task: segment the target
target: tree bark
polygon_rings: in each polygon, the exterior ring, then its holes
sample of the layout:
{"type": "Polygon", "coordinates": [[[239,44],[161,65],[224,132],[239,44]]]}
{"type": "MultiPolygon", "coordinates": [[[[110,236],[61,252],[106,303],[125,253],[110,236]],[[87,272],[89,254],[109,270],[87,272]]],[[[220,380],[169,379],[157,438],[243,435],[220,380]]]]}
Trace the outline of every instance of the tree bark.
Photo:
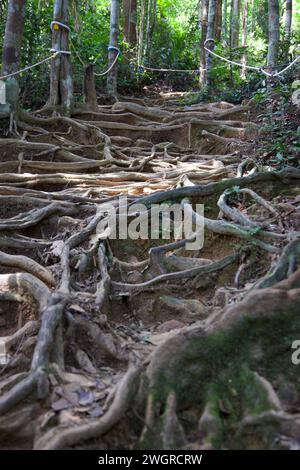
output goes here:
{"type": "MultiPolygon", "coordinates": [[[[110,28],[110,47],[118,48],[119,25],[120,9],[120,0],[112,0],[111,3],[110,28]]],[[[118,67],[116,63],[112,69],[108,74],[107,81],[107,90],[109,95],[116,96],[117,94],[117,81],[118,67]]],[[[116,59],[118,53],[117,50],[111,49],[108,53],[108,58],[109,68],[113,64],[116,59]]]]}
{"type": "Polygon", "coordinates": [[[206,84],[206,52],[204,48],[204,44],[207,37],[208,16],[208,12],[209,0],[202,0],[201,5],[201,31],[200,54],[201,54],[200,61],[200,85],[203,86],[206,84]]]}
{"type": "MultiPolygon", "coordinates": [[[[214,46],[215,32],[215,22],[216,14],[217,0],[209,0],[208,17],[207,36],[207,40],[208,42],[206,44],[208,49],[213,50],[214,46]]],[[[206,84],[209,88],[211,86],[212,58],[211,54],[207,52],[206,55],[206,84]]]]}
{"type": "Polygon", "coordinates": [[[145,50],[144,54],[146,57],[149,53],[151,49],[152,40],[156,19],[157,1],[155,0],[148,0],[147,24],[146,29],[146,33],[145,50]]]}
{"type": "MultiPolygon", "coordinates": [[[[59,54],[51,61],[50,92],[50,96],[49,103],[51,107],[60,109],[58,110],[64,114],[70,115],[73,103],[73,85],[71,59],[69,54],[59,54]]],[[[56,51],[69,51],[69,32],[67,28],[54,23],[52,29],[52,49],[56,51]]],[[[56,0],[54,6],[53,20],[59,22],[68,26],[68,0],[56,0]]]]}
{"type": "Polygon", "coordinates": [[[286,0],[285,22],[284,23],[285,35],[285,39],[288,41],[290,41],[291,32],[292,16],[292,0],[286,0]]]}
{"type": "Polygon", "coordinates": [[[278,60],[279,38],[279,0],[269,0],[269,19],[268,23],[269,27],[269,34],[268,57],[268,66],[269,72],[275,72],[277,67],[278,60]]]}
{"type": "Polygon", "coordinates": [[[228,39],[228,34],[227,17],[227,7],[228,5],[227,0],[224,0],[223,3],[223,9],[222,26],[222,35],[225,42],[227,43],[228,39]]]}
{"type": "Polygon", "coordinates": [[[246,49],[247,45],[248,27],[248,16],[249,0],[244,0],[243,20],[242,29],[242,45],[244,49],[242,60],[243,67],[241,73],[241,77],[242,79],[246,79],[246,72],[247,54],[246,49]]]}
{"type": "Polygon", "coordinates": [[[215,32],[216,40],[220,42],[222,30],[222,0],[217,0],[216,14],[215,21],[215,32]]]}
{"type": "Polygon", "coordinates": [[[97,111],[98,107],[97,101],[97,97],[95,85],[94,74],[94,64],[90,64],[85,67],[84,80],[84,85],[83,87],[85,102],[92,111],[97,111]]]}
{"type": "Polygon", "coordinates": [[[137,24],[137,0],[123,0],[123,4],[124,26],[124,41],[128,43],[130,46],[134,47],[137,42],[137,30],[136,32],[137,24]]]}
{"type": "Polygon", "coordinates": [[[256,25],[256,17],[255,4],[255,0],[252,0],[251,11],[252,18],[251,25],[251,32],[253,33],[255,31],[256,25]]]}
{"type": "Polygon", "coordinates": [[[141,65],[143,60],[144,46],[144,37],[145,29],[146,9],[146,0],[141,0],[139,29],[138,48],[138,63],[139,67],[141,65]]]}
{"type": "Polygon", "coordinates": [[[240,0],[232,0],[231,5],[231,9],[230,30],[230,37],[231,49],[236,49],[239,45],[239,32],[240,10],[240,0]]]}
{"type": "Polygon", "coordinates": [[[20,65],[20,57],[23,35],[25,15],[25,8],[26,0],[9,0],[4,39],[2,61],[2,74],[6,75],[17,71],[20,65]]]}

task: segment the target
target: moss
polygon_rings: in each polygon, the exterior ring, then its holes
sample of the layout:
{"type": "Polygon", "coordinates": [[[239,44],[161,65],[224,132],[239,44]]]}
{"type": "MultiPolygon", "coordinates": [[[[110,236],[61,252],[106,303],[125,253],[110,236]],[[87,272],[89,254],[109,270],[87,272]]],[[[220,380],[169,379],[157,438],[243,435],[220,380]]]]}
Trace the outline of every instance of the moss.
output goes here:
{"type": "Polygon", "coordinates": [[[154,399],[163,403],[170,390],[174,390],[177,395],[178,402],[183,409],[198,403],[203,410],[208,402],[212,412],[220,421],[220,433],[213,438],[213,446],[219,448],[229,443],[224,437],[232,435],[228,430],[233,430],[244,415],[256,415],[271,408],[265,389],[259,383],[254,373],[255,370],[273,384],[280,375],[286,380],[295,384],[296,388],[300,393],[300,380],[297,375],[297,370],[291,361],[291,346],[293,341],[300,337],[300,316],[294,311],[268,317],[264,316],[252,318],[243,318],[231,328],[220,331],[208,336],[203,334],[191,339],[183,346],[180,354],[175,354],[167,369],[162,369],[154,391],[154,399]]]}

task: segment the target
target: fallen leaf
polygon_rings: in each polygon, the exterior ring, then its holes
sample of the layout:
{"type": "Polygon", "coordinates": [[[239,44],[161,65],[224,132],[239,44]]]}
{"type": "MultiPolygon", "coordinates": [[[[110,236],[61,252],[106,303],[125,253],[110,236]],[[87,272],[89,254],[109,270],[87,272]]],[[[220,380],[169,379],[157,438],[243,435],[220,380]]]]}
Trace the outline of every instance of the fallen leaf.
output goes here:
{"type": "Polygon", "coordinates": [[[79,393],[79,404],[83,406],[89,405],[89,404],[93,403],[95,397],[93,392],[89,390],[81,390],[79,393]]]}
{"type": "Polygon", "coordinates": [[[53,410],[57,412],[63,410],[64,410],[71,407],[70,403],[64,398],[62,398],[52,403],[52,405],[51,406],[53,410]]]}
{"type": "Polygon", "coordinates": [[[104,413],[103,409],[98,405],[96,405],[96,406],[88,411],[88,414],[92,417],[96,417],[94,418],[102,416],[104,413]]]}

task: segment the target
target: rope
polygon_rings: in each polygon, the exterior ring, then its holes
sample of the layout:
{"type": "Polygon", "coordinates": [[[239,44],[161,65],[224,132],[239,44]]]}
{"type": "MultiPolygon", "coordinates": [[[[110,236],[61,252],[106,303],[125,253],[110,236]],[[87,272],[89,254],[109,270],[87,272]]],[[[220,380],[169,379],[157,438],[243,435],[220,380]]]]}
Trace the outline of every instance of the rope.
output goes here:
{"type": "MultiPolygon", "coordinates": [[[[32,69],[56,57],[60,54],[71,55],[71,51],[60,50],[58,51],[54,49],[49,49],[51,50],[49,51],[54,53],[50,56],[32,65],[31,65],[19,70],[6,75],[0,76],[0,80],[4,80],[9,78],[15,76],[32,69]]],[[[68,25],[65,24],[61,22],[53,20],[50,25],[51,31],[55,25],[58,25],[64,28],[69,32],[71,31],[68,25]]]]}
{"type": "Polygon", "coordinates": [[[150,71],[165,72],[176,72],[181,73],[179,72],[186,73],[199,73],[199,69],[167,69],[153,68],[141,65],[139,67],[142,69],[150,71]]]}
{"type": "Polygon", "coordinates": [[[115,51],[120,55],[121,55],[121,51],[118,47],[109,45],[108,47],[108,51],[115,51]]]}
{"type": "Polygon", "coordinates": [[[71,30],[69,26],[64,23],[54,20],[50,23],[50,25],[51,31],[55,25],[61,26],[61,27],[65,29],[69,32],[71,32],[71,30]]]}
{"type": "Polygon", "coordinates": [[[300,55],[298,56],[282,70],[278,72],[275,73],[271,72],[271,73],[266,71],[261,67],[257,67],[243,64],[235,61],[230,60],[218,54],[211,50],[206,47],[207,42],[215,42],[214,39],[207,39],[204,43],[204,48],[207,52],[216,57],[232,65],[234,65],[238,66],[242,68],[246,68],[252,70],[262,73],[269,77],[275,77],[279,76],[284,73],[290,68],[300,59],[300,55]]]}
{"type": "Polygon", "coordinates": [[[58,51],[54,49],[50,49],[50,52],[53,52],[59,54],[71,55],[71,52],[70,51],[60,50],[58,51]]]}
{"type": "Polygon", "coordinates": [[[300,55],[296,57],[289,65],[279,72],[275,73],[271,73],[271,74],[263,70],[262,69],[263,73],[264,73],[269,76],[274,77],[278,76],[284,73],[290,68],[300,59],[300,55]]]}
{"type": "MultiPolygon", "coordinates": [[[[97,76],[104,76],[108,74],[114,67],[121,53],[121,52],[119,49],[118,52],[113,62],[110,66],[105,72],[99,73],[94,72],[94,75],[97,76]]],[[[113,48],[117,50],[119,48],[113,48]]],[[[110,47],[112,47],[111,45],[110,47]]]]}
{"type": "Polygon", "coordinates": [[[19,74],[29,70],[50,60],[54,58],[60,53],[65,53],[65,51],[55,51],[55,53],[48,57],[30,66],[28,66],[15,72],[2,76],[0,76],[0,80],[4,80],[8,78],[19,74]]]}

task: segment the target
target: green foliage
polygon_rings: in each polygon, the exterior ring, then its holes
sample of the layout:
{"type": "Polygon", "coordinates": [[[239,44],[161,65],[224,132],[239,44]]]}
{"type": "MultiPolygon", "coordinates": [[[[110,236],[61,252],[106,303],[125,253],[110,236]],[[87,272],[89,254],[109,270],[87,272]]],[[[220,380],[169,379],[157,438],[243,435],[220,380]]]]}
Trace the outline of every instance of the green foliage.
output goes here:
{"type": "MultiPolygon", "coordinates": [[[[136,47],[132,51],[123,40],[122,32],[120,32],[120,45],[123,51],[123,56],[119,61],[119,88],[122,93],[141,91],[145,85],[161,83],[175,90],[194,91],[187,99],[188,104],[214,99],[221,99],[237,103],[252,96],[256,92],[255,99],[257,103],[262,102],[266,94],[262,75],[252,71],[247,72],[246,80],[241,78],[241,69],[225,63],[218,59],[213,59],[212,90],[199,89],[199,73],[181,73],[145,72],[136,68],[136,47]]],[[[143,58],[143,64],[154,68],[199,69],[200,49],[201,29],[199,25],[199,0],[157,0],[156,16],[149,48],[143,58]]],[[[79,96],[81,92],[83,63],[95,62],[97,71],[104,71],[107,66],[107,48],[109,41],[110,0],[70,0],[71,45],[75,87],[75,94],[79,96]]],[[[53,1],[27,0],[25,32],[21,60],[21,66],[29,65],[47,56],[51,47],[51,36],[50,25],[53,14],[53,1]]],[[[249,4],[247,63],[256,66],[266,65],[268,25],[268,17],[267,0],[255,0],[249,4]]],[[[49,62],[21,76],[20,81],[24,106],[40,106],[47,100],[49,85],[49,62]]],[[[296,1],[293,7],[293,32],[290,44],[281,39],[280,47],[279,62],[284,65],[299,53],[300,31],[300,2],[296,1]]],[[[230,2],[227,2],[227,31],[222,33],[221,41],[216,44],[215,52],[223,56],[240,62],[245,50],[241,47],[231,51],[229,45],[229,32],[230,2]]],[[[4,36],[6,3],[3,2],[0,13],[2,18],[0,25],[1,38],[4,36]]],[[[96,77],[96,84],[99,89],[105,89],[106,77],[96,77]]],[[[293,70],[285,75],[284,79],[288,82],[294,74],[293,70]]],[[[139,23],[141,2],[138,0],[138,27],[139,23]]],[[[124,15],[121,11],[121,28],[124,15]]],[[[2,52],[2,43],[0,39],[0,55],[2,52]]]]}

